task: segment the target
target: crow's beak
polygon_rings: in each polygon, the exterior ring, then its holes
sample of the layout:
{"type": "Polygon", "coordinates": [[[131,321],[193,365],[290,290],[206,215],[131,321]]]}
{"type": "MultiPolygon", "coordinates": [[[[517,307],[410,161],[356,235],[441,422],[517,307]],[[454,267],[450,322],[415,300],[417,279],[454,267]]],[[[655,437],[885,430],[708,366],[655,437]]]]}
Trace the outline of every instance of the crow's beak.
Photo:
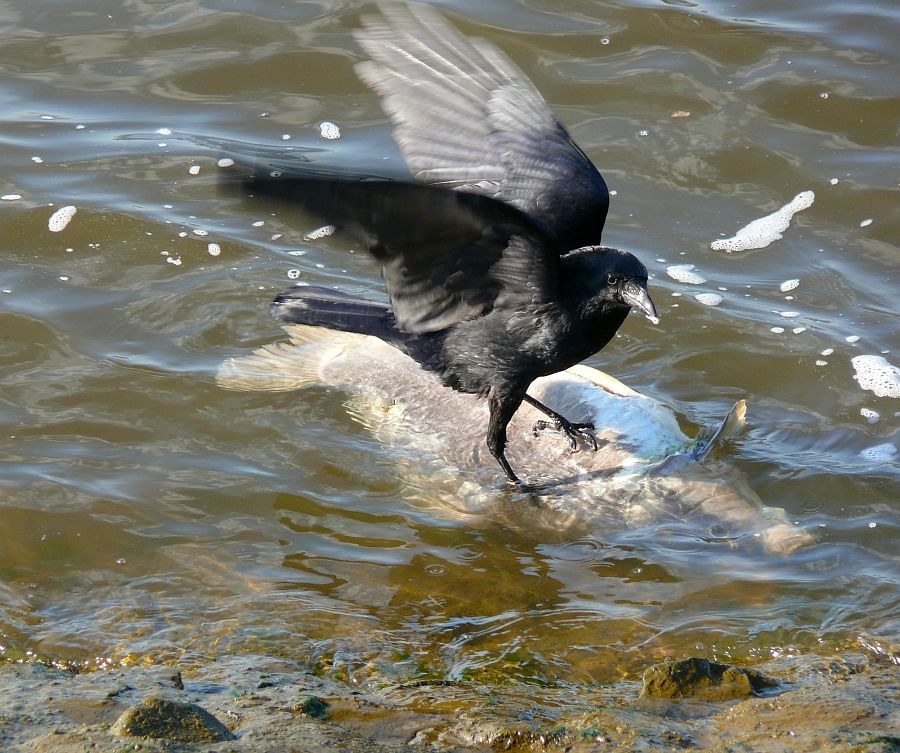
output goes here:
{"type": "Polygon", "coordinates": [[[642,311],[649,320],[654,324],[658,323],[657,311],[653,302],[646,290],[641,286],[630,280],[624,284],[622,291],[622,297],[628,304],[637,308],[642,311]]]}

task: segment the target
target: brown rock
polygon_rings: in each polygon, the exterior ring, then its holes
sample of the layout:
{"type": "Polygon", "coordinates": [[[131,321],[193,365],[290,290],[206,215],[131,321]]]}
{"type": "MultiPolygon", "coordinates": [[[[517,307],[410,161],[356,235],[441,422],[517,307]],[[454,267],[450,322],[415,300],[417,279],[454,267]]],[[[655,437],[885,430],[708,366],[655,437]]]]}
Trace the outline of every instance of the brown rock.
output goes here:
{"type": "Polygon", "coordinates": [[[703,658],[690,658],[682,661],[669,661],[649,667],[643,675],[642,697],[675,699],[686,698],[708,701],[719,701],[746,698],[757,695],[764,689],[778,687],[777,682],[756,671],[710,661],[703,658]]]}
{"type": "Polygon", "coordinates": [[[228,729],[210,713],[195,704],[174,702],[162,697],[155,696],[147,699],[125,711],[113,725],[111,732],[115,735],[169,739],[180,742],[198,743],[215,742],[234,739],[228,729]]]}

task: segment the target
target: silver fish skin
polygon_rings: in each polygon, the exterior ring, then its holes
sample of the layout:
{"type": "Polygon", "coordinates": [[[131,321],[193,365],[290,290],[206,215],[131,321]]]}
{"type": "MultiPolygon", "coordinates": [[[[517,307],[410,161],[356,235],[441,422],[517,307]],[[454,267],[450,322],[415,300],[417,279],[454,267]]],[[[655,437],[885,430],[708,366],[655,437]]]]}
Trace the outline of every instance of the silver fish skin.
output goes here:
{"type": "Polygon", "coordinates": [[[347,414],[369,429],[396,462],[397,470],[414,494],[451,517],[490,516],[503,518],[503,524],[516,525],[516,511],[528,504],[527,524],[574,530],[630,530],[665,524],[702,538],[757,545],[772,553],[788,553],[813,541],[807,533],[790,523],[781,509],[765,506],[735,467],[714,457],[715,451],[742,428],[746,406],[740,400],[719,427],[701,432],[700,438],[690,439],[681,429],[676,415],[665,404],[638,392],[605,373],[583,365],[534,381],[528,394],[575,422],[593,422],[599,450],[584,445],[573,454],[564,439],[551,431],[536,436],[531,427],[546,416],[524,403],[508,426],[510,463],[526,472],[527,491],[514,491],[496,474],[496,464],[483,439],[489,410],[484,399],[450,390],[403,353],[375,337],[292,324],[285,328],[290,340],[265,346],[251,354],[230,358],[221,365],[216,378],[221,386],[234,390],[296,391],[316,384],[347,392],[347,414]]]}

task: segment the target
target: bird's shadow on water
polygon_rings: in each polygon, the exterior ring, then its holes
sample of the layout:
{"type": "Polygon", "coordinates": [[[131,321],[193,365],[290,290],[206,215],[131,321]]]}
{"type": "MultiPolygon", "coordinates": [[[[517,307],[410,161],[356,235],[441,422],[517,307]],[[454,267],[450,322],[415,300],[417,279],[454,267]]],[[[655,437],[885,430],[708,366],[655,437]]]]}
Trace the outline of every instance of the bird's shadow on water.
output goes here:
{"type": "Polygon", "coordinates": [[[532,504],[541,505],[544,498],[551,494],[555,496],[563,496],[566,488],[594,481],[607,481],[623,470],[624,466],[618,465],[613,467],[587,472],[582,472],[559,478],[549,479],[538,479],[521,482],[514,487],[509,488],[510,493],[532,504]]]}

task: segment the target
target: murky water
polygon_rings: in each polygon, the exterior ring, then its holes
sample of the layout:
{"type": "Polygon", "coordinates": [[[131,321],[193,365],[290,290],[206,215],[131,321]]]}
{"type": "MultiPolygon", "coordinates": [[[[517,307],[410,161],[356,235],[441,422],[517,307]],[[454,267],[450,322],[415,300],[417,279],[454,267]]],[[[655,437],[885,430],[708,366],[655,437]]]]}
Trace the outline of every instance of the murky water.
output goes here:
{"type": "Polygon", "coordinates": [[[637,253],[651,270],[659,327],[632,315],[613,344],[590,362],[673,407],[688,428],[715,421],[740,397],[749,400],[750,430],[722,461],[815,542],[782,556],[673,525],[554,527],[501,489],[482,513],[452,517],[373,435],[347,415],[345,391],[316,388],[294,393],[226,392],[214,380],[221,361],[284,338],[265,305],[294,279],[380,296],[375,266],[336,237],[305,243],[309,224],[271,206],[218,195],[216,162],[230,142],[281,149],[319,148],[341,164],[399,164],[379,102],[352,72],[360,53],[351,36],[362,7],[355,3],[214,0],[161,4],[138,0],[65,5],[6,0],[0,4],[0,238],[0,656],[31,654],[92,666],[124,661],[206,661],[224,652],[262,652],[308,658],[324,671],[363,682],[372,676],[504,678],[531,683],[608,681],[639,671],[653,658],[699,654],[744,662],[789,652],[848,647],[886,652],[897,637],[898,399],[861,388],[850,359],[867,354],[900,365],[896,297],[900,256],[897,48],[900,14],[895,3],[659,2],[445,2],[440,6],[466,33],[492,39],[525,70],[615,190],[604,240],[637,253]],[[712,250],[709,244],[784,206],[804,190],[816,197],[766,249],[731,253],[712,250]],[[66,204],[78,211],[60,232],[49,232],[49,216],[66,204]],[[342,138],[322,140],[319,122],[336,122],[342,138]]]}

